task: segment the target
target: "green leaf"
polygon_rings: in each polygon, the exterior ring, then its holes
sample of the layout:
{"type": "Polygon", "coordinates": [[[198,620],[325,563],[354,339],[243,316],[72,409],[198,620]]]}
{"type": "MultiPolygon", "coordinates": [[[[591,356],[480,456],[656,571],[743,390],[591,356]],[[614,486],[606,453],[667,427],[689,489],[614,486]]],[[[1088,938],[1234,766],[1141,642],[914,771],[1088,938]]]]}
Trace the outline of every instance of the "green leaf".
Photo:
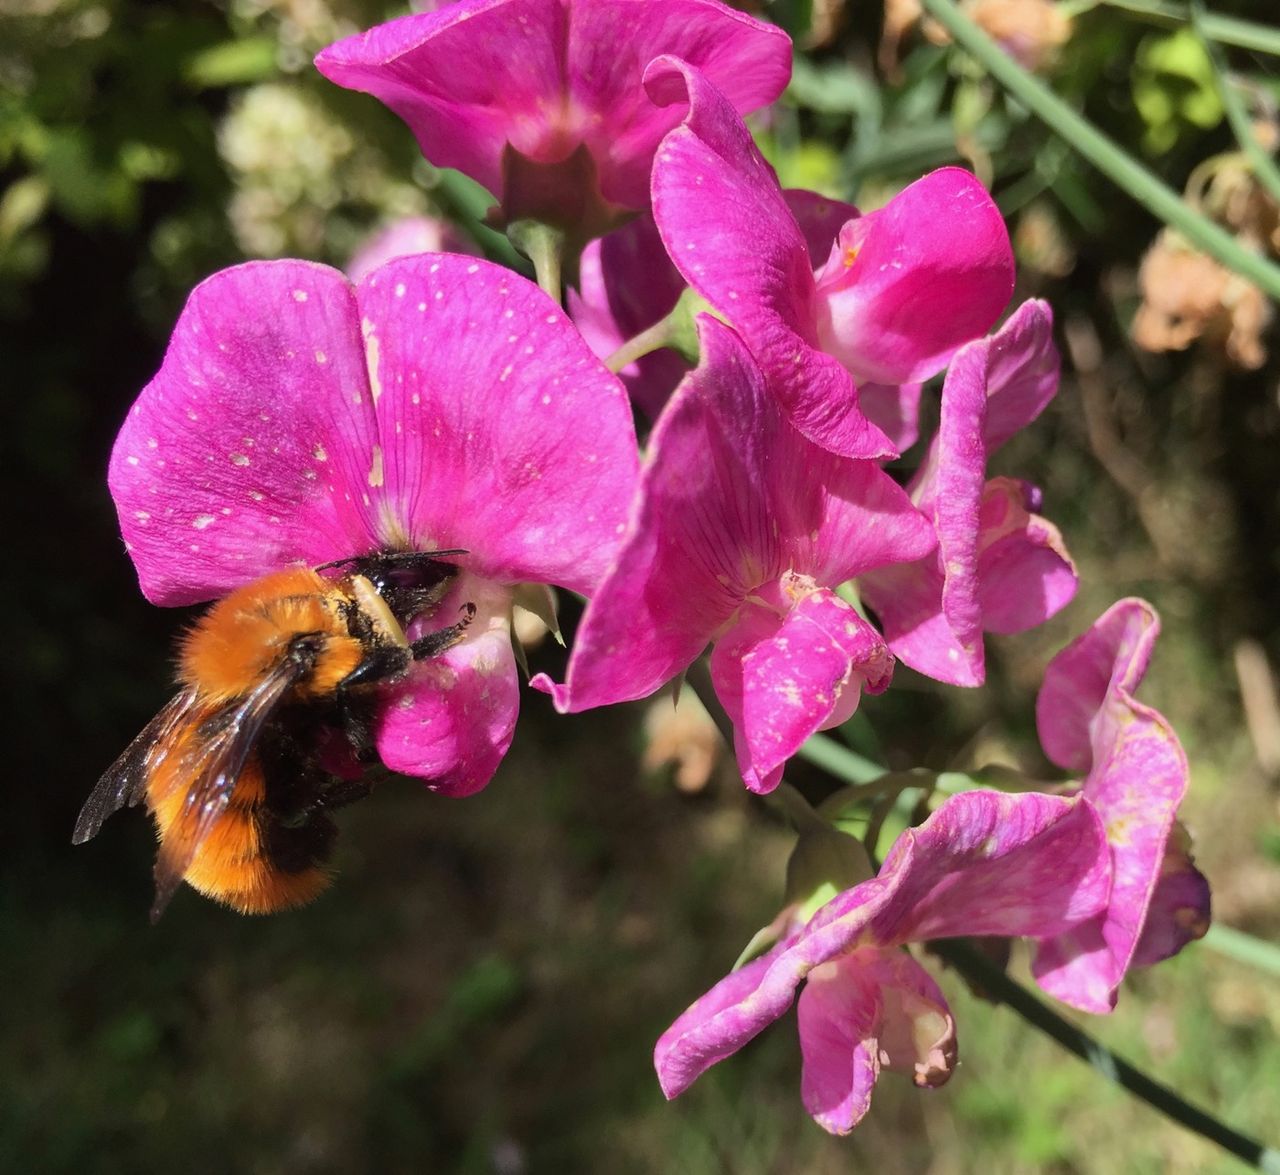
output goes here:
{"type": "Polygon", "coordinates": [[[221,88],[258,82],[275,76],[278,71],[275,41],[267,37],[251,37],[221,43],[200,51],[187,60],[183,69],[183,76],[188,83],[198,88],[221,88]]]}

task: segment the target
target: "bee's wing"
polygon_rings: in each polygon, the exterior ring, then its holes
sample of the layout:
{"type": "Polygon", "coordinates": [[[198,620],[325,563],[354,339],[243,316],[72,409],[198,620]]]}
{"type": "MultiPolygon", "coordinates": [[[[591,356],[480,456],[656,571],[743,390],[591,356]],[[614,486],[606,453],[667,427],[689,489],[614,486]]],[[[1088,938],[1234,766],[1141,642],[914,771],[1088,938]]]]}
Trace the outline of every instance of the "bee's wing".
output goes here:
{"type": "Polygon", "coordinates": [[[188,715],[197,698],[195,689],[186,689],[178,694],[165,705],[103,775],[81,809],[73,834],[72,843],[80,844],[95,836],[106,819],[124,806],[135,806],[143,797],[148,776],[169,752],[172,733],[188,715]]]}
{"type": "Polygon", "coordinates": [[[187,791],[182,810],[165,832],[158,854],[155,870],[156,894],[151,911],[152,923],[158,919],[176,891],[200,847],[228,805],[238,779],[261,731],[304,668],[288,657],[259,682],[251,692],[205,720],[213,732],[197,738],[172,778],[187,781],[187,791]]]}

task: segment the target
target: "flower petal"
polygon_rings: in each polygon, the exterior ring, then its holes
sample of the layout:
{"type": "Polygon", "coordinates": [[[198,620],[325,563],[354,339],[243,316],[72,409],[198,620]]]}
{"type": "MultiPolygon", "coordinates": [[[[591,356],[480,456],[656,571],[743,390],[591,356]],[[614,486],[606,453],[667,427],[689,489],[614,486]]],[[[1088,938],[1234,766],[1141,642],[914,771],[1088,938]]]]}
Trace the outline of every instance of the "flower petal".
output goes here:
{"type": "Polygon", "coordinates": [[[647,695],[690,663],[731,618],[748,594],[789,570],[814,575],[821,587],[843,582],[862,568],[917,555],[933,541],[931,530],[900,489],[874,463],[846,461],[812,445],[791,428],[767,393],[761,373],[737,335],[717,320],[701,316],[702,362],[676,393],[654,430],[636,513],[618,560],[583,616],[570,664],[567,690],[557,692],[557,704],[576,710],[647,695]]]}
{"type": "Polygon", "coordinates": [[[652,183],[654,216],[670,256],[685,278],[743,337],[793,423],[815,443],[847,456],[873,458],[895,455],[888,439],[861,413],[853,380],[839,363],[816,348],[815,290],[808,247],[773,174],[732,105],[695,69],[673,57],[661,57],[647,68],[644,81],[652,99],[661,106],[689,102],[688,118],[664,139],[655,160],[652,183]]]}
{"type": "Polygon", "coordinates": [[[430,162],[463,170],[500,197],[503,187],[502,156],[507,145],[537,163],[559,163],[585,142],[594,162],[605,199],[634,209],[647,206],[649,169],[658,141],[679,115],[651,107],[640,86],[642,69],[660,53],[676,53],[711,73],[744,113],[774,100],[786,85],[790,70],[790,42],[780,30],[710,0],[649,0],[644,4],[614,0],[463,0],[435,11],[402,17],[328,47],[315,59],[318,70],[339,85],[375,95],[406,121],[430,162]]]}
{"type": "Polygon", "coordinates": [[[214,275],[194,289],[176,325],[161,370],[139,396],[115,443],[108,476],[123,534],[147,598],[164,605],[187,604],[215,597],[289,563],[317,564],[376,546],[373,525],[360,499],[377,435],[353,292],[345,277],[328,267],[297,261],[251,262],[214,275]]]}
{"type": "Polygon", "coordinates": [[[847,719],[853,712],[864,687],[875,693],[888,687],[893,661],[879,633],[828,589],[812,590],[788,608],[785,601],[745,604],[734,627],[716,642],[710,665],[716,692],[734,724],[740,771],[749,790],[766,793],[778,785],[784,764],[813,733],[847,719]]]}
{"type": "Polygon", "coordinates": [[[375,726],[375,739],[380,758],[388,769],[428,780],[430,789],[448,796],[467,796],[482,789],[490,780],[510,745],[518,713],[518,684],[509,626],[510,592],[463,573],[429,620],[419,621],[409,635],[414,638],[454,620],[462,603],[473,603],[478,610],[463,640],[437,657],[416,663],[408,677],[387,687],[375,726]]]}
{"type": "Polygon", "coordinates": [[[433,12],[405,15],[328,46],[315,58],[316,69],[336,84],[377,96],[409,125],[427,159],[438,166],[460,169],[497,195],[502,191],[502,155],[506,145],[541,163],[559,161],[571,152],[575,144],[559,142],[542,111],[559,109],[563,98],[568,17],[561,0],[462,0],[433,12]]]}
{"type": "Polygon", "coordinates": [[[984,445],[989,456],[1015,434],[1035,420],[1057,393],[1060,375],[1060,357],[1052,339],[1053,317],[1048,303],[1035,298],[1021,304],[996,334],[970,345],[979,353],[985,350],[986,382],[989,391],[982,428],[984,445]]]}
{"type": "Polygon", "coordinates": [[[786,946],[785,940],[762,955],[729,974],[686,1010],[662,1035],[655,1046],[654,1063],[663,1093],[669,1099],[679,1096],[710,1065],[734,1052],[743,1043],[732,1029],[726,1030],[722,1014],[727,1012],[730,1022],[735,1018],[734,1009],[750,1004],[752,995],[774,959],[786,946]],[[719,1052],[718,1037],[730,1043],[719,1052]],[[713,1026],[710,1036],[704,1030],[708,1024],[713,1026]]]}
{"type": "Polygon", "coordinates": [[[1053,616],[1073,599],[1079,584],[1075,566],[1055,525],[1029,511],[1029,504],[1036,499],[1025,483],[1006,478],[993,478],[986,483],[981,510],[976,592],[985,631],[1006,634],[1026,631],[1053,616]]]}
{"type": "MultiPolygon", "coordinates": [[[[656,323],[673,310],[686,284],[667,256],[651,216],[644,213],[622,227],[588,244],[581,257],[579,290],[568,290],[567,303],[571,317],[596,355],[607,360],[623,343],[656,323]]],[[[661,347],[618,372],[633,399],[650,420],[654,420],[690,366],[676,351],[661,347]]]]}
{"type": "Polygon", "coordinates": [[[906,831],[893,846],[878,876],[838,895],[819,910],[806,926],[768,955],[768,965],[753,972],[750,987],[703,998],[664,1035],[661,1046],[668,1070],[679,1074],[679,1084],[667,1092],[673,1097],[710,1066],[738,1049],[788,1008],[799,983],[817,967],[862,946],[890,948],[910,940],[968,935],[1033,933],[1044,927],[1063,928],[1091,915],[1106,899],[1109,865],[1105,842],[1095,812],[1083,801],[1032,793],[1013,795],[975,790],[951,797],[920,827],[906,831]]]}
{"type": "Polygon", "coordinates": [[[1120,982],[1132,962],[1161,873],[1174,817],[1189,782],[1186,758],[1174,732],[1162,715],[1132,698],[1143,676],[1158,629],[1158,617],[1147,602],[1130,598],[1113,605],[1088,632],[1057,655],[1047,668],[1037,705],[1037,719],[1045,749],[1055,761],[1089,759],[1089,771],[1081,793],[1097,809],[1105,825],[1113,862],[1114,880],[1108,908],[1081,927],[1039,944],[1032,972],[1045,991],[1085,1011],[1105,1013],[1114,1007],[1120,982]],[[1095,712],[1086,719],[1082,703],[1095,697],[1108,662],[1111,670],[1095,712]],[[1075,743],[1081,720],[1087,722],[1088,751],[1075,743]]]}
{"type": "Polygon", "coordinates": [[[866,948],[812,970],[797,1002],[797,1018],[803,1063],[802,1096],[806,1110],[824,1129],[837,1134],[849,1133],[867,1112],[881,1065],[878,1034],[883,1011],[879,978],[870,964],[883,954],[877,948],[866,948]]]}
{"type": "Polygon", "coordinates": [[[352,283],[358,283],[379,267],[396,258],[426,252],[446,252],[478,254],[477,246],[461,234],[451,222],[435,216],[406,216],[393,221],[367,239],[346,265],[346,272],[352,283]]]}
{"type": "Polygon", "coordinates": [[[584,594],[593,591],[616,551],[639,476],[636,443],[626,391],[594,356],[558,306],[533,284],[498,266],[460,256],[423,254],[394,261],[369,277],[358,292],[381,444],[368,470],[364,491],[373,497],[386,544],[421,549],[463,548],[470,552],[465,565],[475,574],[502,582],[553,582],[584,594]]]}
{"type": "Polygon", "coordinates": [[[992,326],[1014,290],[1014,262],[1008,234],[997,207],[976,177],[960,168],[942,168],[909,185],[882,209],[862,216],[838,255],[819,276],[819,334],[824,350],[838,357],[859,381],[899,384],[923,381],[940,371],[963,344],[982,335],[992,326]]]}
{"type": "Polygon", "coordinates": [[[913,446],[919,438],[919,407],[923,386],[920,382],[897,385],[865,382],[859,386],[859,402],[864,414],[885,433],[901,453],[913,446]]]}
{"type": "Polygon", "coordinates": [[[1167,844],[1160,874],[1130,966],[1149,966],[1175,955],[1186,945],[1203,937],[1210,925],[1211,899],[1208,881],[1195,866],[1190,851],[1190,837],[1181,824],[1176,822],[1167,844]]]}

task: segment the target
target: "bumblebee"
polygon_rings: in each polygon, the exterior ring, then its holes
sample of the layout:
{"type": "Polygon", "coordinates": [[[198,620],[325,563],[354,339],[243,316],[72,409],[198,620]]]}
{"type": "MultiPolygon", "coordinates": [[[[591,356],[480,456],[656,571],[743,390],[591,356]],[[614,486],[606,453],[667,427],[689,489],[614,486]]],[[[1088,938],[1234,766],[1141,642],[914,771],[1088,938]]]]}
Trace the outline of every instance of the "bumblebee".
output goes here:
{"type": "Polygon", "coordinates": [[[189,630],[179,646],[179,690],[99,780],[79,815],[72,841],[79,844],[93,837],[110,814],[144,801],[155,822],[159,844],[151,920],[156,922],[182,881],[243,913],[266,913],[307,903],[327,886],[337,828],[327,812],[369,794],[362,767],[376,759],[369,726],[377,687],[405,673],[413,662],[440,654],[461,639],[476,609],[464,604],[461,620],[410,642],[404,632],[410,621],[435,609],[458,570],[447,558],[465,550],[379,554],[274,572],[218,600],[189,630]]]}

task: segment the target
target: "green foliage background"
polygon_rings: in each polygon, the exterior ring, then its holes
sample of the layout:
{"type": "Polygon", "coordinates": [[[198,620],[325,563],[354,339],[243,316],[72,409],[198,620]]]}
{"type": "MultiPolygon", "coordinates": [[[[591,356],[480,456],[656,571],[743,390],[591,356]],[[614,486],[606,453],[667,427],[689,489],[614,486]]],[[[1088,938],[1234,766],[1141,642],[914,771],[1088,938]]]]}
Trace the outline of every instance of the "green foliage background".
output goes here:
{"type": "MultiPolygon", "coordinates": [[[[185,893],[156,930],[146,925],[152,845],[142,818],[123,815],[86,849],[68,845],[75,813],[96,777],[168,694],[168,648],[183,619],[142,602],[119,540],[103,477],[111,438],[129,402],[158,366],[169,329],[192,283],[247,256],[301,255],[341,264],[368,228],[392,216],[436,207],[474,229],[484,202],[470,185],[427,167],[404,128],[374,101],[330,87],[308,65],[322,44],[392,13],[378,4],[295,0],[153,5],[134,0],[0,0],[0,378],[6,415],[0,443],[12,514],[4,664],[11,768],[0,860],[0,1084],[0,1169],[44,1172],[223,1171],[1155,1172],[1230,1171],[1228,1161],[1123,1096],[951,978],[964,1064],[948,1088],[928,1096],[888,1078],[852,1139],[829,1140],[802,1115],[794,1029],[786,1021],[667,1106],[648,1065],[652,1042],[673,1016],[720,974],[777,906],[790,835],[726,773],[695,797],[641,771],[638,707],[557,719],[540,696],[526,694],[517,746],[491,788],[466,803],[440,801],[408,783],[389,785],[346,820],[338,886],[312,908],[272,919],[242,919],[185,893]]],[[[1038,481],[1082,568],[1080,599],[1042,632],[995,643],[990,689],[945,692],[905,672],[847,733],[857,747],[899,766],[949,766],[970,747],[1044,773],[1032,729],[1032,695],[1047,656],[1121,594],[1145,594],[1162,610],[1166,630],[1144,694],[1175,721],[1194,765],[1187,815],[1223,921],[1272,940],[1280,935],[1278,780],[1244,724],[1234,658],[1243,640],[1280,659],[1277,362],[1239,374],[1209,347],[1152,357],[1128,342],[1138,261],[1159,227],[954,52],[915,36],[894,80],[876,73],[879,8],[849,0],[834,40],[800,60],[789,97],[760,133],[784,179],[870,205],[931,166],[976,160],[1009,216],[1024,260],[1021,296],[1046,295],[1074,337],[1097,340],[1087,371],[1069,370],[1054,408],[1002,455],[997,471],[1038,481]]],[[[1089,1027],[1154,1074],[1240,1127],[1280,1140],[1280,995],[1273,977],[1200,947],[1132,982],[1115,1017],[1089,1027]]],[[[1134,13],[1101,6],[1082,15],[1051,76],[1054,89],[1180,189],[1200,161],[1235,147],[1194,46],[1134,13]]],[[[1237,51],[1231,62],[1274,102],[1278,59],[1237,51]]],[[[1274,23],[1271,0],[1220,8],[1274,23]]],[[[795,780],[816,796],[832,784],[799,768],[795,780]]],[[[540,649],[534,669],[562,670],[562,654],[540,649]]],[[[804,23],[806,5],[777,6],[777,15],[804,23]]]]}

